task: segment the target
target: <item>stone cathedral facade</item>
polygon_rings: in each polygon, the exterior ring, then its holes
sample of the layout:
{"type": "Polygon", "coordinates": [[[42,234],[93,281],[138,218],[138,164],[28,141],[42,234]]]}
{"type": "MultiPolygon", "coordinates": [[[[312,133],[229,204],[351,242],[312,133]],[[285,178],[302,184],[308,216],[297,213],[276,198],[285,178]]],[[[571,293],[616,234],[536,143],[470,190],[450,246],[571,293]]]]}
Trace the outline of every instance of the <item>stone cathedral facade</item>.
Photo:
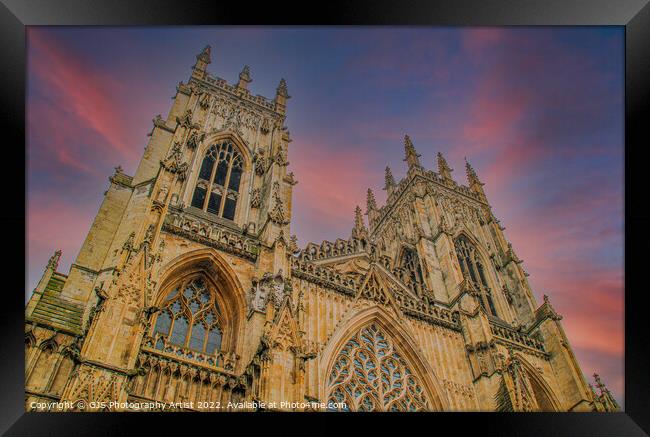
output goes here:
{"type": "Polygon", "coordinates": [[[437,155],[437,172],[425,169],[410,137],[403,138],[408,176],[397,182],[386,167],[387,203],[380,207],[368,189],[366,219],[357,207],[350,236],[299,248],[291,230],[293,186],[297,183],[290,169],[290,135],[285,125],[288,95],[286,81],[281,80],[273,100],[249,93],[250,69],[245,66],[236,85],[207,73],[212,53],[207,46],[197,57],[188,82],[179,84],[168,117],[157,116],[141,161],[133,177],[116,168],[97,215],[68,276],[56,271],[61,252],[54,253],[27,305],[25,328],[25,409],[40,410],[45,403],[60,402],[62,409],[91,411],[145,409],[220,411],[280,410],[421,411],[613,411],[619,407],[596,375],[597,391],[586,382],[562,327],[561,319],[547,299],[536,303],[520,261],[492,212],[481,183],[471,165],[466,165],[468,186],[457,183],[442,154],[437,155]]]}

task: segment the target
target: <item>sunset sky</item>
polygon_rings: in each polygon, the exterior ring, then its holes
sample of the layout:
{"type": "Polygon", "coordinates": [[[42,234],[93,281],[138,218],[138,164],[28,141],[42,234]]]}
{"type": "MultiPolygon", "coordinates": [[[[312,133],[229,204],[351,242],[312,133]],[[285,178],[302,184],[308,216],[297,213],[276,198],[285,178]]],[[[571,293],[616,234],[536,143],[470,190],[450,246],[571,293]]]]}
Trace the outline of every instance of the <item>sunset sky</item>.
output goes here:
{"type": "Polygon", "coordinates": [[[290,168],[299,182],[294,189],[292,232],[298,235],[299,245],[350,236],[356,204],[364,206],[367,187],[373,188],[380,204],[384,203],[383,178],[385,165],[390,165],[397,179],[405,175],[402,136],[409,133],[425,167],[435,170],[435,153],[444,152],[458,182],[466,184],[462,158],[467,157],[484,183],[489,201],[523,263],[538,301],[547,293],[557,311],[564,316],[563,324],[585,374],[600,373],[621,404],[623,400],[623,224],[623,85],[624,35],[622,27],[462,28],[389,27],[325,28],[187,27],[114,28],[30,27],[27,33],[28,65],[27,128],[28,212],[26,298],[34,289],[50,255],[58,248],[64,251],[59,271],[67,273],[97,212],[114,167],[121,165],[132,176],[145,146],[156,114],[167,116],[178,81],[187,81],[196,55],[207,43],[213,47],[209,72],[234,83],[244,63],[251,66],[251,92],[273,98],[279,79],[286,78],[290,96],[287,121],[293,139],[289,153],[290,168]]]}

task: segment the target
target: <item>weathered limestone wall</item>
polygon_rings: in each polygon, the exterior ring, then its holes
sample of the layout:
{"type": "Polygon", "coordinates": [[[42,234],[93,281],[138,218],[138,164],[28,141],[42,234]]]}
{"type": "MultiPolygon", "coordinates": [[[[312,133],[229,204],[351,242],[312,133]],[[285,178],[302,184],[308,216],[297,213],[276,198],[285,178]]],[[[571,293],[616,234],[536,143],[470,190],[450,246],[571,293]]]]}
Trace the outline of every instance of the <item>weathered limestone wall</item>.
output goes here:
{"type": "MultiPolygon", "coordinates": [[[[465,353],[463,337],[459,332],[404,317],[404,325],[408,331],[408,335],[415,339],[419,347],[418,352],[433,370],[435,377],[446,390],[442,395],[447,397],[451,410],[471,411],[479,408],[472,383],[472,377],[465,353]]],[[[322,351],[337,331],[345,328],[346,319],[365,308],[371,307],[373,303],[356,301],[352,298],[301,279],[293,278],[294,289],[303,290],[305,314],[305,338],[308,342],[316,345],[318,350],[322,351]]],[[[316,359],[309,361],[306,367],[306,397],[320,399],[323,386],[329,369],[323,371],[323,363],[328,361],[331,357],[320,354],[316,359]]]]}

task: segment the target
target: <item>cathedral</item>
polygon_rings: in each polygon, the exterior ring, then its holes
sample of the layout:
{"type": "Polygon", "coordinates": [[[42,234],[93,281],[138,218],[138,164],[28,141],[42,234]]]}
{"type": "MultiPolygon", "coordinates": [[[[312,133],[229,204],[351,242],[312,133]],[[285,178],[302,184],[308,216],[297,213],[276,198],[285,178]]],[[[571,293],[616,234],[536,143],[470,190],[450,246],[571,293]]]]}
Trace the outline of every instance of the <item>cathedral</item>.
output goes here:
{"type": "Polygon", "coordinates": [[[466,162],[467,186],[456,182],[443,155],[438,153],[436,171],[424,169],[411,137],[403,137],[407,175],[397,182],[387,166],[385,172],[386,204],[381,206],[368,188],[365,215],[359,207],[350,215],[351,233],[344,238],[299,246],[291,231],[293,188],[298,182],[289,168],[291,137],[285,123],[289,96],[286,81],[280,80],[273,100],[250,93],[251,73],[246,65],[234,84],[207,72],[212,50],[207,46],[197,57],[188,80],[178,84],[168,117],[155,116],[146,148],[133,176],[116,167],[90,230],[67,275],[56,270],[62,252],[53,254],[25,309],[25,407],[27,411],[601,411],[618,411],[617,402],[596,374],[594,389],[585,379],[549,297],[538,304],[529,285],[526,272],[491,209],[476,171],[466,162]]]}

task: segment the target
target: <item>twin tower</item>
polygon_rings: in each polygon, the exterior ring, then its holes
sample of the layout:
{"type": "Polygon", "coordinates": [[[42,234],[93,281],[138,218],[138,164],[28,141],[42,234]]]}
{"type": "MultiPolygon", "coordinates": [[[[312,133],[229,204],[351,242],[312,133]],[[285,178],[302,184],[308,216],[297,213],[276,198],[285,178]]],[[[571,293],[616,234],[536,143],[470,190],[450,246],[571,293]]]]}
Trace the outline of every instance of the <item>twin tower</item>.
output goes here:
{"type": "Polygon", "coordinates": [[[97,215],[68,275],[56,271],[61,252],[52,257],[25,310],[26,410],[38,410],[42,402],[62,401],[65,410],[149,410],[246,411],[259,409],[299,411],[323,410],[370,411],[610,411],[618,408],[607,388],[598,380],[598,394],[586,382],[562,328],[560,318],[546,297],[541,305],[535,301],[522,266],[493,214],[475,171],[467,164],[468,187],[455,182],[444,158],[438,154],[438,172],[425,170],[409,136],[404,141],[408,174],[398,183],[386,168],[387,203],[380,208],[369,190],[366,224],[358,207],[350,238],[308,244],[301,251],[291,233],[293,173],[289,171],[288,150],[291,139],[285,124],[288,95],[286,82],[281,79],[273,100],[250,93],[251,72],[245,66],[235,85],[208,73],[212,50],[207,46],[197,57],[188,82],[179,84],[168,117],[156,116],[142,159],[132,177],[117,168],[97,215]]]}

